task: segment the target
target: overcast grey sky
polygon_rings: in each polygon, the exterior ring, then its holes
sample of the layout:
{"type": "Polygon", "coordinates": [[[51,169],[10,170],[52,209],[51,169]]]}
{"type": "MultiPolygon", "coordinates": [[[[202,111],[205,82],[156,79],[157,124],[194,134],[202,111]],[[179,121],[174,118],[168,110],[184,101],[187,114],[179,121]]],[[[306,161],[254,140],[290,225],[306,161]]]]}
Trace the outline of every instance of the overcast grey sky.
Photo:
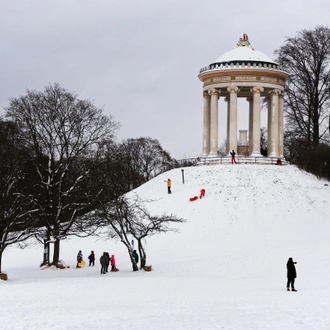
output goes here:
{"type": "MultiPolygon", "coordinates": [[[[9,98],[24,95],[27,89],[43,90],[44,86],[57,82],[69,91],[77,93],[81,99],[92,99],[97,106],[104,107],[104,114],[112,114],[122,126],[116,135],[119,141],[126,138],[149,137],[158,139],[163,148],[177,159],[199,156],[202,152],[202,110],[203,106],[202,85],[197,76],[201,67],[206,66],[234,47],[242,33],[247,33],[253,47],[274,59],[274,51],[284,43],[285,37],[294,37],[301,29],[312,29],[317,25],[329,25],[330,1],[326,0],[262,0],[245,1],[211,0],[66,0],[0,0],[0,115],[4,114],[4,107],[8,105],[9,98]]],[[[224,141],[226,113],[224,101],[219,100],[219,145],[224,141]]],[[[247,129],[247,106],[241,105],[239,111],[239,129],[247,129]]]]}

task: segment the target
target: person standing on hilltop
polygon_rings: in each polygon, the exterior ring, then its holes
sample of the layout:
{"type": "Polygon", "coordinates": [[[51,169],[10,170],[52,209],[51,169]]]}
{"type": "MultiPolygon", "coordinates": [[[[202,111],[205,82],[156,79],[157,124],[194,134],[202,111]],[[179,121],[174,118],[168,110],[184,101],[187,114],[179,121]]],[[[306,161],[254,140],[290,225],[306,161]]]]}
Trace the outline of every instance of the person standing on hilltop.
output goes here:
{"type": "Polygon", "coordinates": [[[290,257],[287,262],[287,283],[287,291],[290,291],[290,284],[291,286],[291,290],[293,291],[297,291],[294,286],[295,280],[295,279],[297,276],[296,270],[295,266],[296,262],[295,263],[291,257],[290,257]]]}
{"type": "Polygon", "coordinates": [[[164,180],[164,182],[167,182],[168,194],[171,194],[171,179],[167,179],[169,180],[164,180]]]}
{"type": "Polygon", "coordinates": [[[234,163],[237,164],[235,156],[236,154],[234,150],[232,150],[230,151],[231,159],[231,163],[234,164],[234,163]]]}

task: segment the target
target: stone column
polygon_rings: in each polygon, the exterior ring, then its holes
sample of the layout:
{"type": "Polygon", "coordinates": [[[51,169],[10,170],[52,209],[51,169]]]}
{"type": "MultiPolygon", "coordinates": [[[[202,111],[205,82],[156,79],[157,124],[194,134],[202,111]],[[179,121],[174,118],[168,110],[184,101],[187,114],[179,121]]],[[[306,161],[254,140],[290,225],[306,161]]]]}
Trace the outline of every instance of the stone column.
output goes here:
{"type": "Polygon", "coordinates": [[[279,134],[278,127],[278,95],[280,94],[280,90],[276,89],[270,91],[271,96],[269,100],[268,117],[268,156],[271,157],[278,157],[279,134]]]}
{"type": "Polygon", "coordinates": [[[253,122],[252,126],[253,136],[252,150],[250,154],[251,156],[256,157],[261,156],[260,149],[260,95],[264,90],[264,88],[260,86],[256,86],[251,90],[253,93],[253,122]]]}
{"type": "Polygon", "coordinates": [[[226,89],[230,92],[229,108],[230,115],[229,130],[229,151],[233,150],[237,151],[237,93],[239,92],[239,88],[236,86],[230,86],[226,89]]]}
{"type": "Polygon", "coordinates": [[[211,130],[210,131],[210,151],[209,156],[217,156],[218,154],[218,101],[220,92],[213,88],[208,90],[209,95],[211,95],[211,107],[210,122],[211,120],[210,126],[211,130]]]}
{"type": "Polygon", "coordinates": [[[203,157],[206,157],[210,152],[210,96],[207,91],[204,91],[203,94],[204,101],[203,114],[203,157]]]}
{"type": "Polygon", "coordinates": [[[224,99],[227,104],[227,123],[226,140],[226,154],[229,154],[229,135],[230,119],[230,104],[229,99],[228,97],[224,97],[226,98],[224,99]]]}
{"type": "Polygon", "coordinates": [[[249,144],[249,154],[250,156],[253,150],[253,98],[249,97],[245,99],[248,101],[249,105],[249,126],[248,130],[249,144]]]}
{"type": "Polygon", "coordinates": [[[278,153],[280,157],[284,157],[284,141],[283,143],[284,137],[284,133],[283,122],[284,118],[283,109],[283,98],[284,94],[282,90],[280,94],[279,93],[278,104],[278,113],[279,131],[279,144],[278,153]]]}

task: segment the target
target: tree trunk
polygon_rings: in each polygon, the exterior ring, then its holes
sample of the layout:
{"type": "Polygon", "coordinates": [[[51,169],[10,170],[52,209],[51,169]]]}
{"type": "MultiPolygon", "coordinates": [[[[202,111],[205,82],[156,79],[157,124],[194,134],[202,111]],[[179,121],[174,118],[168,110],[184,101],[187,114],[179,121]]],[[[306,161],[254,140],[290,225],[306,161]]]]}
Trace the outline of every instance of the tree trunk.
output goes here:
{"type": "Polygon", "coordinates": [[[142,244],[142,240],[138,240],[138,248],[140,256],[140,269],[144,269],[144,268],[146,265],[146,254],[142,244]]]}
{"type": "Polygon", "coordinates": [[[43,260],[41,264],[40,263],[40,267],[44,266],[48,266],[50,264],[49,260],[50,248],[50,232],[47,228],[46,237],[44,240],[44,241],[43,260]]]}
{"type": "Polygon", "coordinates": [[[138,271],[138,266],[136,262],[132,252],[132,248],[128,245],[124,244],[127,246],[128,250],[132,265],[133,271],[138,271]]]}
{"type": "Polygon", "coordinates": [[[54,247],[53,260],[52,264],[56,266],[57,266],[58,262],[59,262],[60,248],[60,241],[57,237],[54,244],[54,247]]]}
{"type": "Polygon", "coordinates": [[[145,256],[141,256],[141,258],[140,269],[144,269],[144,268],[146,265],[146,257],[145,256]]]}
{"type": "Polygon", "coordinates": [[[41,264],[40,263],[40,267],[42,266],[49,265],[49,254],[50,244],[48,240],[45,240],[44,243],[43,260],[41,264]]]}

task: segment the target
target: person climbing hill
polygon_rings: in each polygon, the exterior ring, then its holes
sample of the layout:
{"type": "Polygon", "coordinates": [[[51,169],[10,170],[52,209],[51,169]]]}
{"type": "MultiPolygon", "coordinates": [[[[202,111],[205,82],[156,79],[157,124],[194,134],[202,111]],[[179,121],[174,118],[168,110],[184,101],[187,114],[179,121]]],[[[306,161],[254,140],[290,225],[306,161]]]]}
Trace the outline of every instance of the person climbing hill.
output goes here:
{"type": "Polygon", "coordinates": [[[167,182],[168,194],[171,194],[171,179],[167,179],[169,180],[164,180],[164,182],[167,182]]]}
{"type": "Polygon", "coordinates": [[[205,197],[205,189],[204,188],[200,190],[200,199],[203,197],[205,197]]]}

